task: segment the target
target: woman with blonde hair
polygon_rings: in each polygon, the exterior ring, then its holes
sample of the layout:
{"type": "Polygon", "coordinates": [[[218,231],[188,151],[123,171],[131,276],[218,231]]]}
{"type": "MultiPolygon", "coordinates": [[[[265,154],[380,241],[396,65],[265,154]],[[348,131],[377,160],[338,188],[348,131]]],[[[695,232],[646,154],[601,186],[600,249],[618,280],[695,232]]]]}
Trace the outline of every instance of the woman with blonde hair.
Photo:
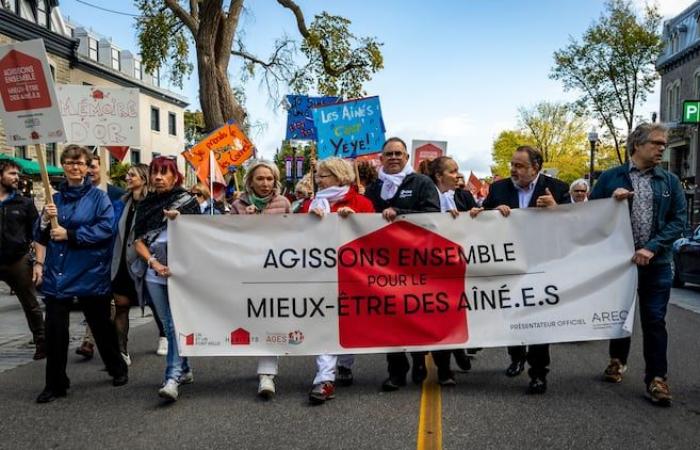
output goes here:
{"type": "MultiPolygon", "coordinates": [[[[280,195],[280,174],[276,164],[267,161],[259,160],[253,162],[248,168],[245,179],[245,192],[232,204],[231,214],[280,214],[291,213],[291,204],[284,196],[280,195]]],[[[259,377],[258,395],[264,399],[271,399],[276,393],[274,379],[278,371],[278,356],[263,356],[258,358],[257,372],[259,377]]]]}
{"type": "Polygon", "coordinates": [[[200,211],[202,215],[217,215],[222,213],[214,206],[209,189],[204,183],[198,182],[189,191],[192,196],[195,197],[200,207],[200,211]]]}
{"type": "MultiPolygon", "coordinates": [[[[345,160],[333,157],[320,161],[317,166],[316,179],[319,189],[312,201],[304,204],[300,212],[304,213],[309,212],[321,218],[327,214],[336,213],[344,218],[354,213],[375,213],[374,206],[370,200],[358,192],[355,183],[355,174],[353,166],[345,160]]],[[[347,354],[339,356],[324,354],[316,357],[317,372],[314,379],[312,389],[309,395],[309,399],[312,404],[321,404],[335,396],[335,381],[342,385],[349,385],[353,383],[352,367],[355,355],[347,354]]]]}

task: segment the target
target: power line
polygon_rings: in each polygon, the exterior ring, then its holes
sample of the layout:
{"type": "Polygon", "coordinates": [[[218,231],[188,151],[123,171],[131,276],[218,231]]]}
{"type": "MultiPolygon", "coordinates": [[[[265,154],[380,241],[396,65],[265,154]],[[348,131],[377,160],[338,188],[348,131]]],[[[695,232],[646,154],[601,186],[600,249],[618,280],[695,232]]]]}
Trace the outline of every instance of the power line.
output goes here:
{"type": "Polygon", "coordinates": [[[77,2],[96,9],[115,14],[132,17],[139,18],[144,16],[141,15],[127,13],[106,8],[87,2],[83,0],[74,0],[77,2]]]}

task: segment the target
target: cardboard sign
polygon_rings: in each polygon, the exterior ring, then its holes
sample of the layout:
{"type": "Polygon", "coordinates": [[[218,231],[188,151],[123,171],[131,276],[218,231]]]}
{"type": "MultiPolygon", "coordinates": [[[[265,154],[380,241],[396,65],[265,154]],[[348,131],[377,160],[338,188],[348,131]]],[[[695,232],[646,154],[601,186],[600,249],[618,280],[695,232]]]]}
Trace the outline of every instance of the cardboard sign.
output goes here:
{"type": "Polygon", "coordinates": [[[39,39],[0,46],[0,115],[6,132],[8,145],[16,146],[46,143],[61,143],[67,141],[63,122],[61,118],[53,82],[44,46],[43,40],[39,39]]]}
{"type": "Polygon", "coordinates": [[[317,155],[319,160],[334,156],[345,158],[353,158],[366,154],[380,152],[385,141],[384,128],[381,112],[379,97],[371,97],[325,106],[313,108],[313,116],[318,138],[317,155]]]}
{"type": "Polygon", "coordinates": [[[331,96],[317,97],[311,97],[304,95],[287,95],[287,100],[289,104],[289,108],[287,117],[286,140],[298,139],[301,140],[316,140],[317,137],[312,115],[312,108],[330,104],[337,103],[340,98],[331,96]]]}
{"type": "Polygon", "coordinates": [[[130,88],[117,88],[82,85],[58,85],[57,90],[61,114],[66,125],[67,138],[70,143],[84,145],[111,146],[125,146],[140,147],[139,90],[130,88]]]}
{"type": "Polygon", "coordinates": [[[213,132],[189,150],[184,151],[182,155],[193,167],[197,168],[201,166],[203,162],[208,161],[210,151],[213,151],[218,165],[223,173],[228,172],[231,166],[240,166],[253,155],[253,145],[238,127],[232,119],[224,125],[213,132]]]}

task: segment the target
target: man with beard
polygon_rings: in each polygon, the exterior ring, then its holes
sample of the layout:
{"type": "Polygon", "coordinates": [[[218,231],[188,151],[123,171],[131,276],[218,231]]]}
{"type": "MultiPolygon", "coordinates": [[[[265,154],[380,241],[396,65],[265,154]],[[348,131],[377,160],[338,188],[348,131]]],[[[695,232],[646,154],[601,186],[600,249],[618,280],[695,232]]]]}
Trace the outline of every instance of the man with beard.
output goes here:
{"type": "MultiPolygon", "coordinates": [[[[5,281],[16,294],[22,306],[30,329],[32,333],[35,346],[35,352],[33,358],[36,360],[45,358],[45,337],[43,313],[37,301],[33,283],[41,283],[41,271],[33,271],[30,254],[30,246],[32,242],[33,225],[39,215],[32,200],[21,195],[18,190],[20,167],[11,160],[0,159],[0,280],[5,281]]],[[[44,247],[36,244],[36,250],[40,255],[39,261],[43,261],[44,247]]],[[[36,260],[34,264],[42,264],[36,260]]]]}

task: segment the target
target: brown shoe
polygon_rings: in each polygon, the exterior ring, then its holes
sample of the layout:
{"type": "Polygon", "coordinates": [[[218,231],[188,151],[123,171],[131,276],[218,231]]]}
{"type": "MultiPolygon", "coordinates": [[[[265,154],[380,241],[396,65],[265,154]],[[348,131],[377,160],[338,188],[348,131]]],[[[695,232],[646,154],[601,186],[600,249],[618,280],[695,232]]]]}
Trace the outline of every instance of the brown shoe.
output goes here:
{"type": "Polygon", "coordinates": [[[83,341],[81,345],[81,346],[76,349],[76,354],[82,355],[85,359],[91,359],[94,355],[94,344],[88,341],[83,341]]]}
{"type": "Polygon", "coordinates": [[[672,398],[669,387],[665,380],[660,377],[655,377],[649,384],[647,387],[647,395],[651,402],[656,405],[663,406],[667,407],[671,405],[672,398]]]}
{"type": "Polygon", "coordinates": [[[623,364],[619,359],[613,358],[607,367],[604,372],[603,379],[604,381],[614,383],[620,383],[623,378],[623,374],[627,371],[627,366],[623,364]]]}

